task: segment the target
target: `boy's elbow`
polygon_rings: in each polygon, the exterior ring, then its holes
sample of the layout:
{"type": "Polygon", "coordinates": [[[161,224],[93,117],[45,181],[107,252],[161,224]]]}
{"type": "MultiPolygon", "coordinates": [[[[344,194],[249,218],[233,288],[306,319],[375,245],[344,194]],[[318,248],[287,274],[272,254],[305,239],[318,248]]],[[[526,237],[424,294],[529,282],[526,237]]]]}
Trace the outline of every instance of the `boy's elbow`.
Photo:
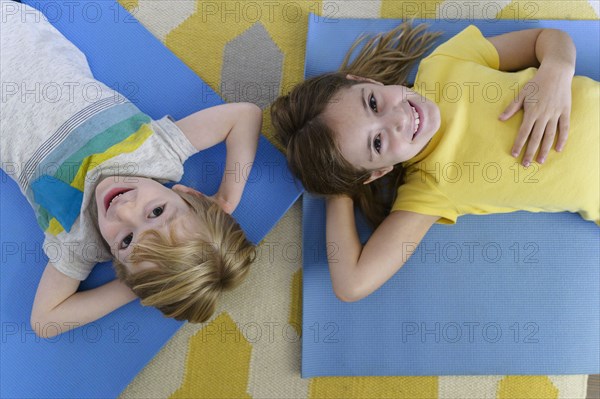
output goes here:
{"type": "Polygon", "coordinates": [[[36,335],[40,338],[48,339],[59,335],[62,331],[59,330],[57,323],[50,323],[38,317],[31,316],[30,320],[30,324],[31,328],[36,335]]]}
{"type": "Polygon", "coordinates": [[[44,334],[46,333],[48,329],[43,328],[43,324],[39,319],[32,317],[31,316],[30,323],[31,328],[38,338],[47,338],[49,337],[44,334]]]}
{"type": "Polygon", "coordinates": [[[262,109],[257,105],[253,103],[248,103],[252,113],[258,116],[262,117],[262,109]]]}
{"type": "Polygon", "coordinates": [[[240,107],[241,105],[243,107],[243,111],[245,112],[253,118],[251,119],[258,119],[262,120],[262,110],[260,107],[253,103],[245,102],[247,103],[240,103],[240,107]]]}
{"type": "Polygon", "coordinates": [[[369,293],[357,285],[352,284],[348,284],[342,287],[338,286],[334,286],[334,293],[338,299],[344,302],[355,302],[360,300],[367,296],[369,293]]]}
{"type": "Polygon", "coordinates": [[[239,108],[240,117],[239,121],[247,128],[245,134],[251,133],[256,136],[257,140],[259,135],[262,128],[262,122],[263,116],[261,108],[255,104],[246,102],[247,103],[240,103],[236,104],[239,108]]]}
{"type": "Polygon", "coordinates": [[[253,116],[253,119],[256,120],[256,125],[257,123],[258,129],[257,134],[260,134],[260,129],[262,128],[263,112],[261,108],[255,104],[250,103],[251,109],[250,113],[251,112],[253,116]]]}

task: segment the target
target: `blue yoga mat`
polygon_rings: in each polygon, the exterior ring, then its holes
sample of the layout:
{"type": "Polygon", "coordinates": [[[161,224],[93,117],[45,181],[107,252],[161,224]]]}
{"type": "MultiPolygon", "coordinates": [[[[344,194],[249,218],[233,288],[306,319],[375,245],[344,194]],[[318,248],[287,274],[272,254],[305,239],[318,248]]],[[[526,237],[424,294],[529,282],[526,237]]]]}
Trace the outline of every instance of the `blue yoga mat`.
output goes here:
{"type": "MultiPolygon", "coordinates": [[[[326,254],[336,249],[327,245],[325,235],[325,205],[321,199],[305,194],[303,198],[303,308],[302,377],[326,376],[416,375],[597,374],[600,369],[600,228],[572,213],[529,213],[523,211],[507,214],[461,216],[457,224],[450,226],[434,224],[404,266],[380,289],[363,300],[353,303],[340,302],[333,294],[326,254]]],[[[479,20],[467,21],[417,20],[431,24],[430,29],[445,32],[438,43],[445,41],[473,23],[487,36],[536,27],[558,28],[570,33],[578,49],[576,74],[600,79],[599,42],[600,21],[537,21],[479,20]]],[[[396,27],[402,20],[327,20],[311,15],[309,26],[306,57],[306,77],[337,69],[354,40],[363,32],[377,33],[396,27]]],[[[357,215],[360,238],[363,244],[371,233],[362,219],[357,215]]],[[[414,82],[415,68],[410,79],[414,82]]]]}
{"type": "MultiPolygon", "coordinates": [[[[48,340],[39,339],[31,330],[29,322],[34,296],[47,260],[42,250],[43,235],[36,222],[31,208],[15,184],[4,172],[0,172],[1,289],[0,294],[1,349],[0,364],[0,398],[46,397],[65,398],[108,398],[117,396],[184,323],[165,318],[157,309],[141,306],[139,299],[94,322],[48,340]]],[[[31,5],[47,13],[49,19],[62,33],[85,53],[96,78],[127,96],[144,112],[156,119],[168,114],[178,119],[201,109],[223,103],[221,98],[117,3],[113,1],[90,2],[44,2],[28,1],[31,5]]],[[[252,242],[258,243],[284,214],[299,196],[301,185],[293,180],[282,154],[261,136],[254,166],[240,204],[234,214],[252,242]]],[[[185,164],[183,182],[210,194],[216,192],[221,179],[225,158],[225,145],[221,144],[191,157],[185,164]]],[[[87,280],[81,284],[80,290],[93,288],[115,278],[110,262],[97,265],[87,280]]]]}

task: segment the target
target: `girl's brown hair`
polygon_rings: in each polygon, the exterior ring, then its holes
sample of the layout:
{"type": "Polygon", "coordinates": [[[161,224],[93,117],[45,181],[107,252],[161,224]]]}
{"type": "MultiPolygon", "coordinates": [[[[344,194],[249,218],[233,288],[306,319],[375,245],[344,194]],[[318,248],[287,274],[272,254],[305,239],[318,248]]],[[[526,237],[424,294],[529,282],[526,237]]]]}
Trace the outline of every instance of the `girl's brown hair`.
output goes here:
{"type": "Polygon", "coordinates": [[[169,225],[170,233],[168,237],[155,230],[149,230],[141,234],[128,260],[135,265],[145,261],[151,262],[155,267],[132,273],[117,259],[112,260],[117,276],[122,281],[141,299],[143,305],[156,307],[167,317],[194,322],[204,322],[213,314],[218,298],[223,291],[236,287],[246,275],[256,255],[254,246],[247,240],[243,231],[233,217],[225,212],[216,204],[206,198],[183,192],[174,190],[189,206],[191,215],[201,227],[201,233],[177,238],[174,224],[169,225]]]}
{"type": "Polygon", "coordinates": [[[370,37],[364,36],[356,41],[348,52],[338,72],[326,74],[309,79],[299,84],[287,95],[280,96],[271,106],[271,118],[278,138],[286,148],[287,159],[291,170],[309,192],[325,195],[347,195],[353,199],[373,227],[379,225],[387,214],[395,196],[396,188],[404,181],[404,170],[400,164],[395,165],[393,171],[386,176],[368,184],[363,183],[369,179],[371,171],[353,166],[343,158],[335,139],[335,133],[326,123],[323,115],[329,103],[335,101],[340,90],[362,82],[345,78],[349,74],[373,79],[387,85],[407,85],[408,76],[414,64],[426,53],[440,33],[424,32],[428,26],[423,23],[413,28],[411,20],[403,23],[389,32],[370,37]],[[355,50],[361,43],[365,44],[351,63],[350,61],[355,50]]]}

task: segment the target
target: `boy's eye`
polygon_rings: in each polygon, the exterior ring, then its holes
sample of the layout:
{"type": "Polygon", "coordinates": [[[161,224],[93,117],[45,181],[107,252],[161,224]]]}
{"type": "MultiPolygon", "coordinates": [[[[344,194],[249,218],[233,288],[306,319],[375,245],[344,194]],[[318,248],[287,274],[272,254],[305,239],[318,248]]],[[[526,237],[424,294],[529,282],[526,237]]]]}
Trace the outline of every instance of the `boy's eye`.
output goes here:
{"type": "MultiPolygon", "coordinates": [[[[120,248],[121,249],[125,249],[130,245],[133,238],[133,233],[131,233],[125,237],[121,243],[120,248]]],[[[161,215],[164,211],[165,206],[160,206],[155,208],[154,208],[151,214],[155,218],[161,215]]]]}
{"type": "Polygon", "coordinates": [[[128,234],[123,240],[121,244],[120,249],[125,249],[129,246],[131,242],[133,237],[133,233],[128,234]],[[125,246],[122,245],[125,244],[125,246]]]}
{"type": "Polygon", "coordinates": [[[377,153],[380,153],[381,145],[381,138],[379,133],[374,139],[373,142],[373,147],[377,153]]]}
{"type": "Polygon", "coordinates": [[[152,215],[156,217],[160,216],[164,211],[164,207],[163,206],[159,206],[159,207],[154,208],[152,212],[152,215]]]}
{"type": "Polygon", "coordinates": [[[377,102],[373,94],[372,93],[369,97],[369,105],[371,109],[375,112],[377,112],[377,102]]]}

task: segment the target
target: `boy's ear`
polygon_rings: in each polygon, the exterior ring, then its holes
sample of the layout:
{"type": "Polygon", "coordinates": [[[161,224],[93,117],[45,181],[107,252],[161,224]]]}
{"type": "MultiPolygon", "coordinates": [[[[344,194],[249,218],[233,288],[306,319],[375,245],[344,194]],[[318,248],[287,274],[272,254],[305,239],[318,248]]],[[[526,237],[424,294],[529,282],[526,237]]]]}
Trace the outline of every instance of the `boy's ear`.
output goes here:
{"type": "Polygon", "coordinates": [[[348,80],[352,80],[364,82],[368,82],[380,85],[384,85],[382,83],[372,79],[355,75],[351,74],[347,74],[346,77],[348,80]]]}
{"type": "Polygon", "coordinates": [[[175,190],[189,194],[199,196],[203,198],[204,194],[190,187],[180,184],[175,184],[171,189],[175,190]]]}
{"type": "Polygon", "coordinates": [[[393,170],[393,166],[389,166],[376,170],[371,173],[371,176],[362,184],[368,184],[382,177],[388,173],[393,170]]]}

